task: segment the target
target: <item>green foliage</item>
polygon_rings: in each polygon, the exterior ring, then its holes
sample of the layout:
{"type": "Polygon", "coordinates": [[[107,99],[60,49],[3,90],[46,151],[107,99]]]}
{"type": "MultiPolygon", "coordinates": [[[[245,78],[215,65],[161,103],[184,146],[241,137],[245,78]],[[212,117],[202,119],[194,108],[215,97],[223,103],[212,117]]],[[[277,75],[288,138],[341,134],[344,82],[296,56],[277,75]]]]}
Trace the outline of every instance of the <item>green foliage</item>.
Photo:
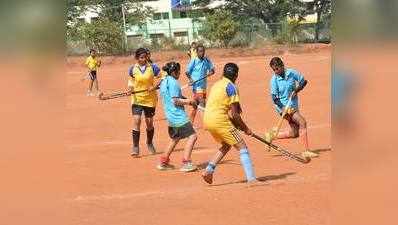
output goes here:
{"type": "Polygon", "coordinates": [[[167,37],[163,37],[161,38],[153,38],[152,37],[150,46],[152,50],[156,51],[161,50],[181,50],[183,51],[189,48],[189,43],[185,40],[182,39],[180,40],[173,38],[167,37]]]}
{"type": "Polygon", "coordinates": [[[109,20],[105,18],[100,19],[95,21],[91,23],[86,23],[82,25],[78,31],[79,36],[85,43],[87,47],[92,48],[99,50],[99,52],[109,54],[120,54],[123,50],[123,31],[118,23],[109,20]]]}
{"type": "Polygon", "coordinates": [[[223,47],[228,47],[231,40],[232,40],[239,30],[239,23],[234,20],[231,12],[226,10],[215,10],[212,14],[208,14],[205,21],[204,21],[202,29],[203,29],[203,34],[205,38],[212,42],[220,42],[223,47]]]}
{"type": "Polygon", "coordinates": [[[153,10],[149,7],[144,7],[140,0],[67,0],[66,24],[67,26],[66,36],[67,42],[75,42],[77,43],[82,41],[89,47],[97,48],[101,52],[107,54],[117,54],[127,50],[128,46],[124,46],[125,40],[123,14],[124,10],[126,21],[126,26],[135,25],[141,25],[145,23],[146,19],[152,16],[153,10]],[[98,12],[98,19],[89,24],[85,23],[77,18],[85,11],[98,12]]]}
{"type": "MultiPolygon", "coordinates": [[[[225,0],[225,4],[222,8],[232,12],[235,18],[239,20],[246,20],[250,18],[254,19],[258,19],[265,23],[277,23],[284,20],[288,15],[294,17],[303,17],[306,13],[306,4],[299,0],[225,0]]],[[[209,0],[198,0],[194,3],[200,6],[206,6],[212,2],[209,0]]]]}
{"type": "Polygon", "coordinates": [[[78,19],[79,16],[81,15],[85,8],[85,7],[80,6],[83,4],[83,0],[67,0],[66,5],[66,15],[65,19],[67,39],[71,40],[72,39],[76,38],[77,36],[76,31],[77,33],[76,27],[80,25],[78,19]]]}
{"type": "Polygon", "coordinates": [[[318,42],[320,37],[320,33],[325,24],[327,29],[330,29],[332,10],[332,0],[315,0],[312,2],[308,3],[307,8],[308,14],[312,14],[316,13],[317,17],[317,20],[315,30],[315,34],[314,41],[318,42]]]}
{"type": "Polygon", "coordinates": [[[133,25],[140,25],[144,23],[147,18],[151,17],[154,12],[152,8],[142,5],[141,0],[90,0],[89,2],[90,6],[88,6],[89,10],[95,10],[100,9],[99,17],[106,18],[111,21],[119,23],[121,25],[123,25],[123,18],[122,5],[124,10],[126,18],[126,23],[133,25]]]}
{"type": "Polygon", "coordinates": [[[282,22],[282,28],[278,34],[274,39],[274,41],[278,44],[297,44],[299,40],[299,37],[302,31],[302,27],[300,23],[300,20],[295,20],[288,22],[286,21],[282,22]]]}
{"type": "Polygon", "coordinates": [[[250,44],[251,39],[250,38],[248,35],[243,32],[240,32],[230,41],[229,46],[234,48],[241,47],[248,47],[250,44]]]}

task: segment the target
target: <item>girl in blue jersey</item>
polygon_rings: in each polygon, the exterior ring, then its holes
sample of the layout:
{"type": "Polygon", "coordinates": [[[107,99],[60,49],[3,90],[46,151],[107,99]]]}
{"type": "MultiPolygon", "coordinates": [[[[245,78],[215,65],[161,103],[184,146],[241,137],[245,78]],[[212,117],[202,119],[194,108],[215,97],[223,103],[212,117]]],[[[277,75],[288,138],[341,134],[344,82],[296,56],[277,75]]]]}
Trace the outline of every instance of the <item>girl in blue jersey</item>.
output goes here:
{"type": "Polygon", "coordinates": [[[196,170],[197,168],[191,161],[191,153],[197,139],[196,133],[185,111],[184,106],[187,105],[196,106],[196,101],[185,98],[182,94],[181,87],[178,81],[181,68],[179,63],[173,62],[169,62],[162,68],[168,74],[162,81],[160,85],[160,92],[162,99],[163,106],[168,124],[169,124],[168,131],[171,140],[165,152],[160,159],[160,164],[156,167],[160,170],[165,170],[172,169],[175,167],[169,163],[171,154],[180,140],[183,139],[188,138],[184,151],[184,155],[182,161],[182,166],[180,171],[189,172],[196,170]]]}
{"type": "Polygon", "coordinates": [[[308,84],[307,80],[297,71],[285,68],[282,60],[278,57],[274,57],[270,62],[270,66],[274,72],[270,82],[271,90],[271,97],[277,111],[281,116],[286,107],[286,114],[284,118],[289,122],[290,129],[286,131],[282,131],[277,134],[273,132],[267,132],[266,137],[267,141],[278,139],[297,138],[301,136],[305,149],[302,156],[311,157],[316,157],[317,155],[309,150],[308,144],[307,127],[306,121],[299,111],[298,97],[297,94],[308,84]],[[286,105],[289,101],[289,97],[292,94],[290,105],[286,105]],[[300,136],[300,130],[302,131],[300,136]]]}
{"type": "MultiPolygon", "coordinates": [[[[205,106],[207,87],[207,77],[213,75],[215,72],[215,68],[212,62],[205,54],[205,48],[203,45],[199,44],[196,49],[197,49],[197,57],[191,59],[187,67],[186,74],[189,80],[192,84],[193,97],[197,104],[202,107],[206,107],[205,106]]],[[[197,107],[194,107],[191,113],[190,118],[193,124],[197,113],[197,107]]]]}

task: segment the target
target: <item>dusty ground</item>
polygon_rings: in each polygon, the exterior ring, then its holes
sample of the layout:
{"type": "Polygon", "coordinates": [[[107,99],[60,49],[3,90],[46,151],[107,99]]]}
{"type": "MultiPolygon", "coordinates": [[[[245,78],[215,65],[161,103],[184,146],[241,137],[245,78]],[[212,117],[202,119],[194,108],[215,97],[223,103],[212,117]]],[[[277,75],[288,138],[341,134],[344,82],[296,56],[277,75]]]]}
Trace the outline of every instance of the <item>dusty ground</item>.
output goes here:
{"type": "MultiPolygon", "coordinates": [[[[158,172],[155,167],[160,155],[149,156],[143,144],[141,150],[144,155],[139,159],[129,157],[131,143],[130,134],[132,120],[129,103],[126,98],[107,101],[99,101],[94,97],[85,97],[87,83],[80,81],[87,69],[80,65],[82,58],[68,59],[65,131],[66,157],[69,174],[68,181],[75,187],[66,193],[67,197],[66,201],[73,219],[71,224],[136,225],[221,225],[261,225],[265,224],[288,225],[319,225],[330,224],[329,213],[330,209],[329,200],[331,178],[330,85],[330,47],[312,48],[308,51],[278,51],[256,56],[232,54],[225,54],[220,50],[212,50],[207,53],[216,65],[216,76],[209,80],[210,85],[221,75],[222,66],[228,62],[236,62],[240,67],[239,87],[245,118],[253,130],[262,133],[277,123],[277,117],[273,109],[268,92],[271,72],[267,65],[270,59],[277,53],[281,54],[288,67],[297,69],[309,80],[309,84],[300,95],[301,110],[308,122],[310,148],[320,153],[320,157],[313,160],[309,165],[303,165],[266,151],[264,146],[245,135],[254,162],[256,175],[264,180],[263,185],[249,188],[242,182],[244,176],[237,152],[231,151],[215,173],[214,185],[209,186],[204,183],[200,176],[201,171],[189,174],[183,174],[178,171],[158,172]]],[[[99,73],[100,88],[104,91],[120,90],[126,88],[128,67],[134,63],[133,57],[127,58],[106,58],[99,73]]],[[[193,154],[193,161],[198,164],[203,164],[211,157],[218,147],[206,131],[200,128],[198,141],[193,154]]],[[[168,141],[167,126],[160,103],[157,107],[155,144],[161,152],[168,141]]],[[[304,150],[299,140],[277,141],[279,145],[296,152],[304,150]]],[[[162,65],[171,57],[164,54],[154,53],[153,57],[158,64],[162,65]]],[[[179,166],[183,152],[179,151],[172,154],[172,162],[179,166]]],[[[180,61],[184,66],[188,63],[182,53],[170,53],[175,55],[170,58],[184,58],[180,61]]],[[[186,79],[181,77],[181,83],[185,85],[186,79]]],[[[145,143],[144,134],[141,143],[145,143]]],[[[189,91],[185,91],[186,95],[190,95],[189,91]]],[[[183,143],[177,147],[183,148],[183,143]]]]}

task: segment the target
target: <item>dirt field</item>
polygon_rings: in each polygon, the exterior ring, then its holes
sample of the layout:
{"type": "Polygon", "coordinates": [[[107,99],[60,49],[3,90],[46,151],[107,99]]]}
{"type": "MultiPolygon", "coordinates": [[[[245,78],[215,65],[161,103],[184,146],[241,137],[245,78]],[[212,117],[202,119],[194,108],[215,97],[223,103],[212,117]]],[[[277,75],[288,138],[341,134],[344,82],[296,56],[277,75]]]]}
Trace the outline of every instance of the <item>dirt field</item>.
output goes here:
{"type": "MultiPolygon", "coordinates": [[[[209,186],[203,182],[200,176],[201,171],[186,174],[176,171],[159,172],[155,168],[160,155],[150,156],[145,148],[145,131],[141,137],[141,147],[142,157],[136,159],[130,157],[132,122],[130,104],[127,98],[107,101],[100,101],[93,97],[85,96],[87,83],[79,81],[87,71],[81,64],[82,58],[68,59],[65,134],[66,151],[69,174],[68,181],[75,187],[68,191],[66,200],[73,220],[71,224],[104,225],[259,225],[267,224],[284,225],[319,225],[330,224],[329,213],[330,209],[329,200],[331,178],[330,85],[330,48],[322,48],[305,52],[281,52],[287,67],[297,69],[309,80],[309,84],[300,95],[301,113],[306,117],[309,128],[309,143],[311,148],[321,155],[306,166],[284,158],[273,152],[269,153],[264,146],[250,137],[244,136],[252,156],[257,176],[263,181],[263,185],[249,188],[243,183],[244,175],[237,152],[231,151],[216,171],[213,185],[209,186]]],[[[207,53],[216,65],[216,75],[209,80],[210,86],[221,74],[223,65],[228,62],[236,62],[240,67],[239,87],[244,116],[252,130],[262,133],[276,124],[278,118],[272,106],[268,91],[271,72],[267,62],[275,55],[243,56],[215,54],[216,50],[212,50],[207,53]]],[[[125,89],[127,82],[127,69],[135,61],[131,58],[104,59],[99,75],[100,87],[104,92],[125,89]]],[[[199,128],[198,133],[199,137],[193,156],[194,163],[204,165],[218,147],[206,131],[199,128]]],[[[168,142],[167,127],[160,101],[155,119],[155,141],[158,151],[162,151],[168,142]]],[[[295,152],[303,151],[303,147],[299,140],[276,141],[277,144],[295,152]]],[[[171,158],[173,164],[179,166],[182,154],[183,141],[171,158]]],[[[159,65],[163,65],[168,58],[162,54],[154,53],[153,58],[159,65]]],[[[180,61],[184,66],[188,63],[185,57],[180,61]]],[[[183,85],[187,82],[184,76],[180,80],[183,85]]],[[[185,90],[185,95],[190,96],[189,90],[185,90]]]]}

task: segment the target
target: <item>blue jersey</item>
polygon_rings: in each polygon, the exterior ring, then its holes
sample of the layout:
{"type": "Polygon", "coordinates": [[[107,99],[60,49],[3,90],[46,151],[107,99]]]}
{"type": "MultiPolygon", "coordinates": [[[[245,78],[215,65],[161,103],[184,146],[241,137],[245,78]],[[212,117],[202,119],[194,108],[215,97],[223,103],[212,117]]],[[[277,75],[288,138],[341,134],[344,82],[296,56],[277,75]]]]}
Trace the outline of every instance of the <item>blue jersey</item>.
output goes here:
{"type": "MultiPolygon", "coordinates": [[[[157,64],[153,63],[151,63],[151,64],[154,74],[155,77],[159,76],[159,75],[161,71],[157,64]]],[[[128,70],[128,75],[132,77],[134,76],[133,71],[135,65],[131,66],[128,70]]],[[[138,66],[141,72],[144,73],[146,69],[146,65],[145,64],[142,68],[139,66],[138,66]]]]}
{"type": "MultiPolygon", "coordinates": [[[[285,106],[287,105],[290,94],[295,90],[297,84],[300,83],[304,82],[304,78],[299,72],[292,69],[285,69],[285,73],[284,77],[274,74],[273,75],[271,79],[270,88],[271,86],[271,95],[273,95],[277,96],[282,104],[285,106]]],[[[297,94],[292,100],[290,106],[297,110],[299,105],[297,94]]],[[[276,105],[275,106],[278,113],[281,113],[283,109],[282,109],[276,105]]]]}
{"type": "MultiPolygon", "coordinates": [[[[210,71],[214,69],[214,66],[210,59],[206,57],[202,58],[204,59],[196,58],[192,58],[187,67],[187,74],[189,74],[191,78],[194,82],[201,79],[207,75],[210,71]]],[[[200,81],[195,83],[192,87],[194,92],[198,91],[199,90],[206,90],[207,86],[207,79],[204,79],[200,81]]]]}
{"type": "Polygon", "coordinates": [[[170,127],[179,127],[189,122],[189,119],[185,111],[184,106],[176,106],[174,103],[173,98],[183,98],[180,84],[178,82],[173,76],[167,75],[162,81],[160,85],[160,94],[162,97],[162,102],[166,117],[170,127]]]}

